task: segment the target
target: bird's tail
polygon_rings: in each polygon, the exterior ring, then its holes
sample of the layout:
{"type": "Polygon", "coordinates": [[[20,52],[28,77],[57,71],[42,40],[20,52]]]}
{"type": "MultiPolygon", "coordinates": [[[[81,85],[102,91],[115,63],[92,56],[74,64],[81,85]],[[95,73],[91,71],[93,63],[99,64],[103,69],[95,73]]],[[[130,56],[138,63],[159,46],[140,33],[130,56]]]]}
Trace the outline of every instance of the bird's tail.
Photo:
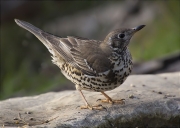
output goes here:
{"type": "Polygon", "coordinates": [[[36,36],[39,35],[40,32],[42,32],[42,30],[38,28],[27,22],[16,19],[15,18],[15,22],[21,27],[27,30],[32,33],[36,36]]]}
{"type": "Polygon", "coordinates": [[[49,40],[45,39],[49,36],[54,37],[53,35],[43,31],[44,30],[42,30],[27,22],[16,19],[15,18],[15,22],[21,27],[27,30],[36,36],[47,48],[50,52],[50,53],[54,55],[54,52],[53,54],[51,49],[53,48],[51,41],[50,43],[49,40]]]}
{"type": "MultiPolygon", "coordinates": [[[[15,18],[15,22],[21,27],[27,30],[33,34],[46,46],[49,51],[53,56],[52,55],[53,61],[53,62],[55,61],[56,63],[57,59],[58,59],[60,59],[60,61],[59,60],[57,61],[61,63],[61,58],[55,58],[57,56],[61,56],[58,52],[54,47],[55,47],[53,43],[57,41],[55,40],[60,38],[58,37],[53,35],[43,31],[43,30],[40,29],[27,22],[16,19],[15,18]]],[[[59,64],[58,65],[59,67],[59,64]]]]}
{"type": "Polygon", "coordinates": [[[36,36],[47,48],[52,47],[50,45],[46,40],[42,34],[42,33],[46,33],[44,31],[38,28],[27,22],[16,19],[15,18],[15,22],[21,27],[27,30],[36,36]]]}

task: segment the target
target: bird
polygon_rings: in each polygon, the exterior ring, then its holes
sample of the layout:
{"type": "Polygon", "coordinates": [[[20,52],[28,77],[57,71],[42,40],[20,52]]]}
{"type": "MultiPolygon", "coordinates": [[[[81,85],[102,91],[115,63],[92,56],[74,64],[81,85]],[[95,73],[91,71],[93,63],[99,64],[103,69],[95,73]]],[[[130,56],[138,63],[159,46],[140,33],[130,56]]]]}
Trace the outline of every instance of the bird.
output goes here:
{"type": "Polygon", "coordinates": [[[82,90],[94,92],[98,92],[102,93],[105,97],[105,99],[99,99],[100,101],[113,104],[114,103],[125,104],[125,99],[114,100],[104,92],[109,91],[114,89],[118,87],[123,84],[123,83],[130,74],[132,70],[133,66],[132,57],[130,52],[128,48],[130,40],[134,34],[146,26],[144,25],[140,25],[136,27],[130,28],[122,28],[111,31],[105,38],[103,41],[96,40],[75,36],[68,36],[64,38],[51,34],[42,30],[27,22],[21,20],[15,19],[15,22],[21,27],[27,30],[33,34],[42,42],[52,55],[52,62],[59,67],[61,71],[64,76],[75,84],[76,89],[80,94],[85,104],[85,105],[81,106],[81,109],[100,110],[104,108],[101,104],[97,105],[90,105],[83,94],[82,90]]]}

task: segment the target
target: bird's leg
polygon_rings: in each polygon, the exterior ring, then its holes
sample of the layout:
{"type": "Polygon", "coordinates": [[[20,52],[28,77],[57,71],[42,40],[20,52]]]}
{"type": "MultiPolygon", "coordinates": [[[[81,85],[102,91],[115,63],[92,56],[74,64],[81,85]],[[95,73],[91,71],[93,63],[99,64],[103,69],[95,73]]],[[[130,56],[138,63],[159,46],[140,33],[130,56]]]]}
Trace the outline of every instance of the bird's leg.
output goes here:
{"type": "Polygon", "coordinates": [[[85,97],[82,92],[81,90],[77,90],[79,91],[82,98],[86,105],[85,106],[81,106],[81,109],[91,109],[92,111],[92,107],[90,106],[85,98],[85,97]]]}
{"type": "Polygon", "coordinates": [[[125,104],[124,100],[126,99],[114,100],[112,100],[106,93],[102,92],[101,93],[107,98],[103,100],[101,99],[100,98],[101,102],[109,103],[113,104],[114,103],[125,104]]]}
{"type": "Polygon", "coordinates": [[[85,98],[85,97],[82,92],[81,90],[77,89],[80,93],[84,102],[85,102],[85,106],[81,106],[81,109],[87,109],[94,110],[92,109],[100,110],[105,108],[101,105],[90,106],[85,98]]]}

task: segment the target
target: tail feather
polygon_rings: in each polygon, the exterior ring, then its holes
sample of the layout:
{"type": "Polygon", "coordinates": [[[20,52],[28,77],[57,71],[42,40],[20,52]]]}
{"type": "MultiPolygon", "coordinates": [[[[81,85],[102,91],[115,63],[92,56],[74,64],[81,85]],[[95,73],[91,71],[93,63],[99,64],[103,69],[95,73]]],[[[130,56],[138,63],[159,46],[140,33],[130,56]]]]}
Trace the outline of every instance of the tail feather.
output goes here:
{"type": "Polygon", "coordinates": [[[44,33],[49,34],[40,29],[27,22],[16,19],[15,18],[15,22],[21,27],[27,30],[33,34],[46,46],[50,53],[54,55],[54,51],[53,53],[52,48],[53,47],[51,43],[41,34],[44,33]]]}
{"type": "Polygon", "coordinates": [[[16,19],[15,18],[15,22],[21,27],[27,30],[36,36],[47,48],[52,55],[53,59],[53,60],[51,61],[56,62],[55,64],[59,66],[62,64],[58,64],[57,62],[63,62],[61,58],[57,57],[57,56],[61,55],[57,52],[59,51],[54,50],[54,48],[53,44],[46,39],[46,36],[54,36],[50,34],[45,32],[42,30],[38,28],[27,22],[16,19]]]}
{"type": "Polygon", "coordinates": [[[41,35],[39,34],[43,31],[42,30],[38,28],[27,22],[16,19],[15,18],[15,22],[21,27],[27,30],[32,33],[36,36],[41,35]]]}

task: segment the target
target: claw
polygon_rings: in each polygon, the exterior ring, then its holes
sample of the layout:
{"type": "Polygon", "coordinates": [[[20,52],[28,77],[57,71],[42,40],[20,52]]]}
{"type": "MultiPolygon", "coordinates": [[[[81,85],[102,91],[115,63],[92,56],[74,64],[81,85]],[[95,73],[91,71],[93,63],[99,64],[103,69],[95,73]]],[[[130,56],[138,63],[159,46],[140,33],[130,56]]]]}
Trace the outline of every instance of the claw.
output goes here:
{"type": "Polygon", "coordinates": [[[124,102],[125,99],[116,100],[108,99],[99,99],[96,101],[99,101],[100,100],[101,102],[114,104],[114,103],[125,104],[125,100],[124,102]]]}
{"type": "Polygon", "coordinates": [[[89,106],[91,105],[81,106],[81,109],[87,109],[94,110],[98,110],[107,109],[100,104],[99,105],[89,106]]]}
{"type": "Polygon", "coordinates": [[[125,104],[124,100],[126,99],[114,100],[112,100],[106,93],[102,92],[101,93],[107,98],[105,100],[99,99],[97,101],[101,100],[101,102],[109,103],[113,104],[116,103],[125,104]]]}
{"type": "Polygon", "coordinates": [[[103,100],[101,99],[97,99],[96,102],[99,101],[103,100]]]}

